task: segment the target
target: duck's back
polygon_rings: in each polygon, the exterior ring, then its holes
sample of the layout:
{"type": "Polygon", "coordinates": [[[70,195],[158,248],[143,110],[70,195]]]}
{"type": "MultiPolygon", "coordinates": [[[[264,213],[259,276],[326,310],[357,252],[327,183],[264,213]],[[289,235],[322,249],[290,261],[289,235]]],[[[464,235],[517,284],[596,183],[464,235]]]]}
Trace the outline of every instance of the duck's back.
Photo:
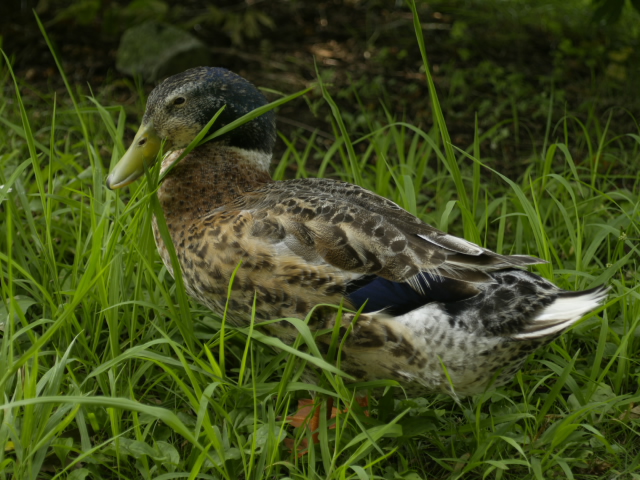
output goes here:
{"type": "MultiPolygon", "coordinates": [[[[431,227],[386,199],[353,185],[326,179],[304,179],[280,182],[266,182],[247,189],[224,203],[214,203],[194,218],[179,210],[173,201],[177,188],[170,178],[158,193],[162,202],[172,201],[171,208],[164,209],[189,292],[216,311],[222,311],[227,301],[227,286],[235,272],[233,293],[230,299],[235,324],[248,323],[255,293],[257,319],[268,319],[290,316],[304,318],[311,308],[320,303],[338,304],[344,300],[348,307],[359,307],[369,299],[376,309],[385,309],[392,313],[402,313],[435,300],[454,301],[474,296],[480,291],[476,285],[493,282],[487,272],[502,268],[538,263],[539,259],[523,256],[502,256],[431,227]]],[[[160,236],[156,232],[156,239],[165,263],[170,269],[170,260],[160,236]]]]}

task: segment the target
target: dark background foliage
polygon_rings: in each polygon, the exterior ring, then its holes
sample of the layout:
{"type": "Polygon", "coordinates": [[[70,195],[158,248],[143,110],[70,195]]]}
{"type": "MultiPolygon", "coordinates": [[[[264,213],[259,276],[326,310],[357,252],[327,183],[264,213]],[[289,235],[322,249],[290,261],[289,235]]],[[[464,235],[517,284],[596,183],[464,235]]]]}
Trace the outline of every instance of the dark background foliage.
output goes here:
{"type": "MultiPolygon", "coordinates": [[[[61,1],[12,0],[1,4],[0,23],[4,49],[13,59],[20,78],[46,92],[47,88],[63,89],[54,61],[36,24],[32,9],[38,13],[58,50],[71,81],[108,95],[113,102],[131,105],[131,114],[141,114],[131,80],[115,71],[115,57],[123,30],[149,19],[164,21],[187,29],[211,48],[215,64],[236,71],[259,85],[290,93],[311,83],[316,75],[314,62],[339,94],[338,100],[365,127],[363,111],[379,109],[382,103],[391,116],[425,126],[432,124],[419,52],[412,33],[411,15],[403,2],[364,0],[241,2],[223,2],[142,0],[119,2],[104,0],[61,1]],[[360,103],[360,113],[352,107],[360,103]]],[[[420,2],[419,9],[432,68],[454,144],[465,147],[472,142],[476,113],[481,132],[489,132],[483,143],[511,177],[518,174],[522,162],[538,148],[547,128],[561,117],[563,109],[586,116],[592,109],[604,124],[611,115],[611,129],[628,131],[633,122],[627,111],[638,111],[637,80],[639,73],[638,25],[637,1],[597,0],[592,4],[581,2],[513,2],[459,0],[420,2]],[[625,104],[628,110],[610,108],[625,104]]],[[[309,107],[299,102],[280,111],[280,128],[319,129],[321,135],[331,136],[327,111],[312,102],[309,107]]]]}

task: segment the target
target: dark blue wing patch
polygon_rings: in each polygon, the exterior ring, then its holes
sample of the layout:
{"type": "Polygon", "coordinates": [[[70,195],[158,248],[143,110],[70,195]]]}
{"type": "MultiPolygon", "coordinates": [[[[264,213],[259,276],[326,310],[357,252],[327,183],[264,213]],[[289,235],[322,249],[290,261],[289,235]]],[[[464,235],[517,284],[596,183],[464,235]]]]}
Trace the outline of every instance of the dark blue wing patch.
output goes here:
{"type": "Polygon", "coordinates": [[[432,302],[452,303],[469,298],[478,293],[477,289],[469,283],[443,277],[437,277],[427,273],[416,278],[423,292],[418,291],[406,282],[395,282],[376,276],[365,276],[353,282],[347,286],[346,298],[351,302],[355,309],[360,309],[365,302],[367,302],[362,312],[368,313],[382,310],[391,315],[402,315],[432,302]]]}

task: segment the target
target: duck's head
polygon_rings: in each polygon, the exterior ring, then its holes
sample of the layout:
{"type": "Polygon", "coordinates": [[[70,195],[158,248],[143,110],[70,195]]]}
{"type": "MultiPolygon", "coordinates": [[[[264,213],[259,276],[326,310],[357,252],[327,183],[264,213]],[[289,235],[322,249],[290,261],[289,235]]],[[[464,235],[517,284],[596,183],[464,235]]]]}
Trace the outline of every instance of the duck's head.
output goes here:
{"type": "MultiPolygon", "coordinates": [[[[107,178],[107,186],[111,189],[121,188],[143,175],[145,169],[154,163],[162,144],[162,140],[166,140],[165,151],[185,148],[208,123],[221,107],[227,106],[211,128],[212,132],[267,103],[266,98],[256,87],[242,77],[222,68],[198,67],[167,78],[151,92],[140,127],[131,145],[107,178]]],[[[271,111],[213,140],[229,146],[271,155],[276,138],[275,115],[271,111]]]]}

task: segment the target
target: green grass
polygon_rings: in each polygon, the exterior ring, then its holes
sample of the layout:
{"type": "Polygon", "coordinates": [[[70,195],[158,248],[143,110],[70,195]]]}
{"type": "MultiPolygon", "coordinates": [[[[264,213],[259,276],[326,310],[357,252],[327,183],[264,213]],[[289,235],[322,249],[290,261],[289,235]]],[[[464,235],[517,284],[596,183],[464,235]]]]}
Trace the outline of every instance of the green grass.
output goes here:
{"type": "MultiPolygon", "coordinates": [[[[106,173],[124,151],[125,116],[122,107],[109,107],[107,99],[87,96],[80,87],[68,85],[68,98],[26,95],[23,79],[14,78],[5,60],[0,71],[0,193],[0,394],[0,479],[202,478],[207,479],[457,479],[640,478],[640,386],[639,195],[640,125],[628,132],[612,132],[604,120],[567,112],[558,124],[550,124],[516,180],[502,176],[480,147],[489,132],[477,132],[471,145],[450,145],[445,120],[433,94],[435,124],[427,130],[394,119],[384,110],[361,109],[369,133],[356,136],[349,116],[336,107],[331,86],[323,84],[314,93],[332,107],[335,138],[329,145],[303,130],[281,138],[287,149],[274,167],[275,178],[282,178],[291,164],[300,176],[330,176],[356,182],[393,200],[431,224],[503,253],[530,253],[551,261],[536,271],[567,289],[586,289],[606,282],[612,288],[606,306],[531,358],[511,385],[458,403],[444,395],[396,401],[390,392],[373,397],[370,418],[353,403],[353,392],[314,348],[311,332],[302,321],[293,321],[308,354],[281,345],[253,328],[238,330],[187,298],[168,273],[157,255],[149,224],[154,208],[152,191],[143,179],[123,194],[105,189],[106,173]],[[334,397],[338,407],[350,406],[306,457],[297,458],[282,445],[285,437],[304,438],[308,433],[293,430],[282,420],[310,390],[334,397]],[[310,371],[320,372],[317,385],[309,382],[310,371]]],[[[564,105],[548,101],[550,110],[563,112],[564,105]]]]}

